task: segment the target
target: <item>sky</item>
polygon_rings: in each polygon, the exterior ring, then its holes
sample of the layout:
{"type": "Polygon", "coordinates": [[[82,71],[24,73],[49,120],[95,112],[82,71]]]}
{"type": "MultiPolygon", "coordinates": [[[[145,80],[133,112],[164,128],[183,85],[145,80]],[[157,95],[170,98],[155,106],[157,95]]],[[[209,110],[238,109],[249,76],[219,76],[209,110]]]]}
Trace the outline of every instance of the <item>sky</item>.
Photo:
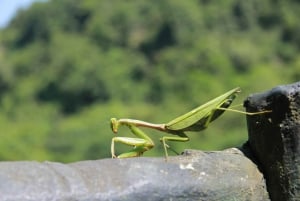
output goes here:
{"type": "Polygon", "coordinates": [[[18,9],[24,9],[28,7],[34,2],[40,0],[0,0],[0,28],[4,28],[10,21],[16,13],[17,13],[18,9]]]}

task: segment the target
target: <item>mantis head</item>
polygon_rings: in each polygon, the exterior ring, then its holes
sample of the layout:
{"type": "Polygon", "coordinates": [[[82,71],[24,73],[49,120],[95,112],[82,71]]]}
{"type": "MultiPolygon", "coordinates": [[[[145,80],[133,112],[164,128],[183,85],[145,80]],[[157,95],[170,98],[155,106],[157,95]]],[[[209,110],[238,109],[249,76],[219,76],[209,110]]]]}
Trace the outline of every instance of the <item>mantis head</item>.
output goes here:
{"type": "Polygon", "coordinates": [[[111,118],[110,121],[111,128],[114,133],[117,133],[119,125],[119,123],[117,119],[115,118],[111,118]]]}

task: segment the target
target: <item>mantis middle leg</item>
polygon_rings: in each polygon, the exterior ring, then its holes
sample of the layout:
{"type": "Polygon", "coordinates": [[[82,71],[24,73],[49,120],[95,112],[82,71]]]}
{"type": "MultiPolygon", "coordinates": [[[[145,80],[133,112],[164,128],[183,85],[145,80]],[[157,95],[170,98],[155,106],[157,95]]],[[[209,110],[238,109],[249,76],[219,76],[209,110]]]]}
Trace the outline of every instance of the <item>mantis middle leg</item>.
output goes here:
{"type": "Polygon", "coordinates": [[[179,133],[174,134],[176,133],[173,134],[178,135],[178,137],[172,136],[165,136],[161,138],[160,139],[161,143],[162,142],[164,148],[166,160],[168,157],[167,147],[168,149],[169,145],[166,144],[166,141],[175,141],[184,142],[189,141],[189,137],[184,133],[182,132],[177,132],[179,133]]]}

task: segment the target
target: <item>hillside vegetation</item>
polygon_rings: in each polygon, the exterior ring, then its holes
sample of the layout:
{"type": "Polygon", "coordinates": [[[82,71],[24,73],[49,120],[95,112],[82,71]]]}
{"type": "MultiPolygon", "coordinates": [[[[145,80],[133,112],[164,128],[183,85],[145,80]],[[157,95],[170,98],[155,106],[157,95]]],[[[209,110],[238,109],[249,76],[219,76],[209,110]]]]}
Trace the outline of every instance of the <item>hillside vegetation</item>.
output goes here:
{"type": "MultiPolygon", "coordinates": [[[[8,26],[0,31],[0,123],[1,129],[0,160],[52,160],[66,162],[110,157],[110,145],[113,135],[109,126],[110,117],[135,118],[157,123],[164,123],[215,97],[237,86],[241,87],[243,91],[233,104],[241,104],[249,94],[266,90],[278,85],[300,81],[300,23],[300,2],[296,0],[250,0],[246,1],[232,0],[217,1],[199,0],[182,1],[178,0],[132,0],[128,1],[118,0],[54,0],[35,4],[26,10],[20,10],[8,26]]],[[[247,140],[247,130],[244,115],[228,112],[211,124],[208,129],[200,133],[190,133],[191,141],[186,143],[169,143],[179,152],[186,148],[209,150],[218,150],[234,146],[239,146],[247,140]]],[[[144,129],[155,141],[157,146],[145,156],[163,156],[162,148],[159,142],[162,133],[144,129]]],[[[132,136],[127,128],[122,128],[119,134],[128,137],[132,136]]],[[[116,145],[118,153],[130,149],[122,145],[116,145]]]]}

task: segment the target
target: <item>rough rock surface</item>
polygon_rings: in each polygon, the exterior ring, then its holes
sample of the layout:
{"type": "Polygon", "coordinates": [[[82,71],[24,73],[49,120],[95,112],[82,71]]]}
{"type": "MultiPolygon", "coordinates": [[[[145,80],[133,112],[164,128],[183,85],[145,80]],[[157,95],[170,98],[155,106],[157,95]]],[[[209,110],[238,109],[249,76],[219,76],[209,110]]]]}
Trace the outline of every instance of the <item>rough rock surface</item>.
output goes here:
{"type": "Polygon", "coordinates": [[[293,84],[276,87],[269,91],[263,93],[250,95],[244,104],[248,112],[264,110],[272,110],[272,113],[268,113],[261,115],[247,116],[249,139],[249,144],[263,171],[266,178],[269,193],[272,201],[300,201],[300,82],[298,82],[293,84]]]}

